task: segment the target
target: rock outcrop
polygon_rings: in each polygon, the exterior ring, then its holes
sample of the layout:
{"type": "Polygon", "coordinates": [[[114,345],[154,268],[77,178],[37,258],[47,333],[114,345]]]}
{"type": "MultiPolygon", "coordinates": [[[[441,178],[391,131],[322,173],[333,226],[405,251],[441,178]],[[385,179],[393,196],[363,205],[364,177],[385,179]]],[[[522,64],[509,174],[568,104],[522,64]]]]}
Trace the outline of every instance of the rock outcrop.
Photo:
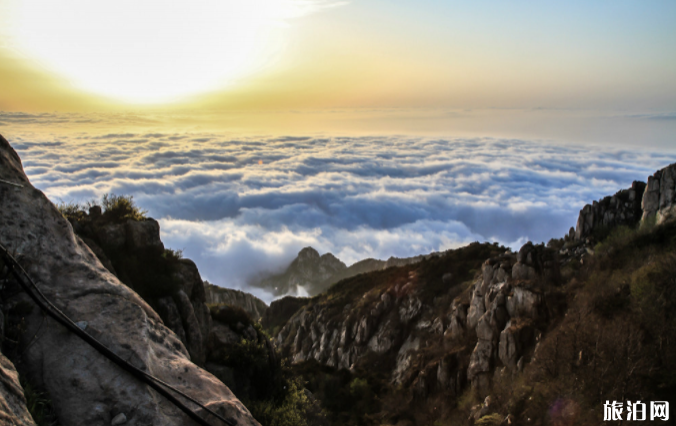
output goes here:
{"type": "Polygon", "coordinates": [[[516,372],[528,361],[549,317],[545,294],[559,284],[560,259],[557,250],[528,242],[516,253],[488,244],[474,244],[464,248],[430,257],[421,262],[343,281],[326,294],[306,301],[276,335],[276,344],[296,363],[311,361],[338,369],[369,368],[370,360],[379,359],[383,364],[393,366],[387,372],[392,383],[411,389],[413,398],[426,398],[429,394],[442,389],[460,393],[465,383],[469,383],[480,392],[486,392],[497,369],[516,372]],[[468,276],[472,268],[480,270],[465,290],[456,277],[468,276]],[[473,264],[479,260],[467,261],[470,253],[492,254],[487,261],[473,264]],[[457,263],[465,258],[465,268],[445,269],[457,263]],[[432,298],[430,287],[438,289],[432,298]],[[362,292],[352,293],[358,287],[362,292]]]}
{"type": "Polygon", "coordinates": [[[94,205],[89,208],[89,212],[80,211],[66,215],[75,232],[91,249],[105,267],[125,284],[140,294],[160,316],[165,324],[176,334],[187,349],[193,362],[202,366],[206,357],[206,340],[210,330],[210,317],[206,302],[206,295],[198,269],[192,260],[180,258],[173,250],[166,250],[160,238],[160,227],[158,222],[151,218],[128,217],[114,212],[103,212],[100,206],[94,205]]]}
{"type": "Polygon", "coordinates": [[[676,164],[673,164],[658,171],[648,178],[647,187],[642,198],[642,219],[645,221],[654,218],[657,224],[661,224],[676,217],[676,164]]]}
{"type": "Polygon", "coordinates": [[[320,256],[314,248],[307,247],[300,251],[297,257],[282,274],[274,275],[252,283],[252,285],[272,292],[276,295],[315,296],[321,293],[340,281],[364,273],[386,269],[390,267],[409,265],[437,255],[436,253],[405,258],[390,257],[387,261],[368,258],[357,262],[349,267],[330,253],[320,256]]]}
{"type": "MultiPolygon", "coordinates": [[[[580,241],[590,236],[596,231],[608,230],[621,225],[634,226],[641,220],[642,214],[642,201],[646,187],[645,182],[634,181],[630,188],[619,191],[615,195],[606,197],[598,201],[594,201],[591,205],[587,204],[580,212],[575,231],[575,240],[580,241]]],[[[673,191],[673,180],[672,182],[672,193],[673,191]]]]}
{"type": "MultiPolygon", "coordinates": [[[[172,385],[226,416],[235,419],[239,425],[259,425],[241,403],[223,383],[191,362],[184,344],[163,322],[151,306],[102,265],[90,248],[74,234],[71,225],[42,193],[31,185],[23,171],[20,159],[5,139],[0,137],[0,180],[14,184],[0,183],[0,240],[15,256],[47,297],[67,315],[123,358],[172,385]]],[[[19,342],[21,368],[32,383],[47,392],[61,424],[72,426],[107,425],[124,417],[129,425],[183,425],[189,422],[186,416],[170,403],[102,357],[99,353],[44,315],[35,307],[25,318],[25,330],[19,342]]],[[[5,306],[33,303],[23,293],[18,292],[2,301],[5,306]]],[[[140,233],[138,239],[132,237],[132,241],[154,241],[140,233]]],[[[186,265],[184,273],[190,275],[191,266],[186,265]]],[[[120,242],[113,239],[107,241],[114,245],[120,242]]],[[[203,289],[201,279],[196,287],[203,289]]]]}
{"type": "Polygon", "coordinates": [[[239,290],[220,287],[212,284],[204,280],[204,287],[206,303],[212,305],[225,304],[240,307],[246,311],[254,320],[259,321],[264,315],[268,307],[266,303],[253,295],[239,290]]]}
{"type": "Polygon", "coordinates": [[[327,288],[326,281],[336,274],[346,269],[346,265],[330,253],[320,256],[318,252],[312,247],[306,247],[299,252],[296,258],[282,274],[271,276],[253,284],[254,286],[266,289],[276,295],[301,295],[305,294],[314,295],[318,294],[327,288]]]}

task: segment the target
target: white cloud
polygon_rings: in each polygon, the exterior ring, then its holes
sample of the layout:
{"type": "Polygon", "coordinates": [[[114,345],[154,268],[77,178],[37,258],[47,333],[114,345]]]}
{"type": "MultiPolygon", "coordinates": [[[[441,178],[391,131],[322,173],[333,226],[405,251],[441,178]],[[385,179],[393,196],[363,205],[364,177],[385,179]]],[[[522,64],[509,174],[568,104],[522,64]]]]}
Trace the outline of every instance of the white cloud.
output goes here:
{"type": "MultiPolygon", "coordinates": [[[[107,192],[133,195],[138,204],[161,222],[164,245],[181,250],[196,262],[203,276],[216,284],[246,289],[246,280],[264,270],[275,271],[284,267],[302,247],[310,245],[322,252],[331,252],[348,264],[369,257],[385,259],[391,256],[404,257],[452,248],[477,240],[494,240],[517,249],[528,237],[536,242],[563,236],[575,223],[579,209],[587,203],[630,186],[633,180],[644,180],[657,169],[676,161],[676,155],[654,152],[561,146],[517,140],[483,139],[436,139],[393,137],[307,137],[233,138],[217,134],[129,134],[121,131],[117,134],[81,135],[36,141],[16,134],[12,144],[20,154],[31,182],[54,200],[75,201],[96,198],[107,192]]],[[[45,121],[62,119],[54,116],[44,116],[45,121]]],[[[270,295],[257,294],[269,300],[270,295]]]]}

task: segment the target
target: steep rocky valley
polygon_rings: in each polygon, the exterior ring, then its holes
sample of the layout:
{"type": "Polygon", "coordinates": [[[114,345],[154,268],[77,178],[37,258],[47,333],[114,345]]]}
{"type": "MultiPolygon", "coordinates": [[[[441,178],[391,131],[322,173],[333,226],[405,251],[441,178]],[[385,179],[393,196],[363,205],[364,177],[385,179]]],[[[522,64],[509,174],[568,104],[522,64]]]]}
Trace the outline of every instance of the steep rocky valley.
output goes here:
{"type": "MultiPolygon", "coordinates": [[[[215,287],[201,279],[197,265],[162,244],[158,223],[138,210],[130,197],[110,196],[86,208],[76,205],[55,207],[24,175],[19,157],[0,136],[0,243],[14,256],[48,298],[83,329],[131,363],[188,394],[238,425],[290,426],[295,425],[443,426],[458,425],[595,425],[603,422],[603,405],[607,400],[675,401],[676,309],[676,165],[666,168],[620,192],[584,207],[569,234],[542,244],[525,243],[517,252],[496,244],[476,242],[460,248],[409,259],[367,260],[348,267],[329,253],[322,256],[306,247],[284,273],[262,281],[262,286],[277,286],[281,295],[298,285],[312,288],[313,297],[283,297],[268,305],[246,293],[215,287]]],[[[42,312],[8,273],[3,275],[1,299],[4,318],[0,418],[4,425],[187,425],[193,422],[156,392],[118,368],[42,312]]],[[[200,413],[211,424],[220,425],[218,418],[200,413]]]]}

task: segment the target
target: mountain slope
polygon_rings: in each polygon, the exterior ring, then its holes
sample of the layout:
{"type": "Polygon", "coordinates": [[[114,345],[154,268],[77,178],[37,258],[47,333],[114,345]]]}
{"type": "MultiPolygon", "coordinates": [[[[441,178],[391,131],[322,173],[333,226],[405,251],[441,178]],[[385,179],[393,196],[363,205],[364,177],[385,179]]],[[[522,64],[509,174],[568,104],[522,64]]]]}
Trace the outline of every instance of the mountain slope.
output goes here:
{"type": "Polygon", "coordinates": [[[606,400],[668,400],[676,397],[676,383],[669,369],[676,361],[676,316],[672,314],[676,299],[676,224],[668,219],[675,209],[676,193],[674,182],[676,164],[657,172],[647,185],[636,181],[632,187],[587,206],[581,210],[576,231],[546,245],[525,244],[517,254],[490,244],[476,244],[432,256],[414,264],[363,274],[340,281],[323,294],[307,300],[276,334],[276,341],[329,413],[331,424],[356,425],[406,424],[410,425],[499,424],[599,424],[602,420],[602,407],[606,400]]]}
{"type": "Polygon", "coordinates": [[[330,253],[320,255],[313,247],[306,247],[299,252],[296,258],[283,273],[270,276],[254,282],[250,285],[271,291],[276,296],[288,295],[303,296],[315,296],[326,290],[334,284],[344,279],[363,273],[385,269],[392,266],[400,266],[417,262],[431,255],[406,258],[398,258],[392,257],[385,261],[370,258],[359,261],[349,267],[330,253]]]}

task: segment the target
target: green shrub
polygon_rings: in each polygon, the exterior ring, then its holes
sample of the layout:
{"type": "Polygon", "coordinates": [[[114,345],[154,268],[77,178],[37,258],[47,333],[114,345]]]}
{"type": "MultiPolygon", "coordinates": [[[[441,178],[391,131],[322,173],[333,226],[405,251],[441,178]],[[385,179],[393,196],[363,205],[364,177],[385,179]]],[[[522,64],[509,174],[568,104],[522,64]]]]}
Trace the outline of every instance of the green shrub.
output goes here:
{"type": "Polygon", "coordinates": [[[56,416],[51,401],[46,393],[39,391],[22,378],[21,377],[20,383],[23,388],[27,409],[37,426],[53,426],[57,425],[56,416]]]}
{"type": "Polygon", "coordinates": [[[166,259],[173,260],[179,260],[183,258],[183,251],[182,249],[176,250],[168,248],[165,248],[164,252],[162,253],[162,257],[166,259]]]}
{"type": "Polygon", "coordinates": [[[57,208],[62,215],[67,219],[82,220],[87,214],[84,205],[78,203],[72,202],[62,202],[57,203],[57,208]]]}
{"type": "Polygon", "coordinates": [[[286,382],[286,394],[281,403],[277,403],[273,400],[253,401],[246,404],[254,418],[260,422],[262,426],[307,426],[307,416],[311,403],[302,386],[299,379],[295,378],[286,382]]]}
{"type": "Polygon", "coordinates": [[[104,194],[101,200],[104,215],[115,221],[123,221],[129,219],[140,221],[146,218],[147,211],[141,209],[136,206],[133,200],[133,196],[110,194],[104,194]]]}

